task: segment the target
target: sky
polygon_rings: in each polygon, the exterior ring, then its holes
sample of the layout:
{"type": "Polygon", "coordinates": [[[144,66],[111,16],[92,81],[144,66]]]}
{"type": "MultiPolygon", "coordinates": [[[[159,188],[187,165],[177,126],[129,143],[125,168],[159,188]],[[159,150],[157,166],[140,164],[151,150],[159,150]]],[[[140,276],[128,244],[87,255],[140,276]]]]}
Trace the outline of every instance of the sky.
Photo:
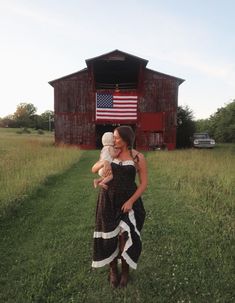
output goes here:
{"type": "Polygon", "coordinates": [[[235,98],[235,0],[229,0],[84,0],[0,0],[0,117],[4,117],[15,112],[17,107],[20,103],[31,103],[35,105],[38,115],[47,110],[53,110],[54,102],[53,89],[47,82],[81,70],[86,67],[85,60],[110,52],[116,49],[149,60],[147,67],[156,71],[184,79],[186,80],[179,87],[178,106],[188,106],[193,112],[195,119],[204,119],[215,113],[219,107],[224,107],[235,98]]]}

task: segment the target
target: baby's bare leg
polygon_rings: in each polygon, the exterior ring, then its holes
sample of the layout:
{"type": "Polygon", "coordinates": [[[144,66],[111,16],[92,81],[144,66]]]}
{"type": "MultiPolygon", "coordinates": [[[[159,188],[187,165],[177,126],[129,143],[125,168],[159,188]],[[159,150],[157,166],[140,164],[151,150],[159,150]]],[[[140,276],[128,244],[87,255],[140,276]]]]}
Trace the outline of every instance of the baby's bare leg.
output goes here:
{"type": "Polygon", "coordinates": [[[103,180],[102,176],[101,178],[95,179],[93,180],[94,188],[96,188],[100,183],[100,182],[104,181],[103,180]]]}
{"type": "Polygon", "coordinates": [[[108,189],[108,186],[105,184],[107,183],[113,179],[113,175],[111,174],[106,177],[102,179],[102,180],[98,185],[104,188],[104,189],[108,189]]]}

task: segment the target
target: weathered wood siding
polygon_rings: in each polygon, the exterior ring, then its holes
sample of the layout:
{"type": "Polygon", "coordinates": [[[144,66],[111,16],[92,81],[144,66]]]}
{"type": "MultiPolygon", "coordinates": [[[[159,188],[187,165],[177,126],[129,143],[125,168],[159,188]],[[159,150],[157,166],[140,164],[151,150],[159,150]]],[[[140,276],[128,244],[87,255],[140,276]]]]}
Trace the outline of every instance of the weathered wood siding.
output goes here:
{"type": "Polygon", "coordinates": [[[176,110],[177,106],[178,94],[178,85],[176,79],[170,77],[157,72],[146,69],[144,75],[144,83],[142,93],[142,95],[140,99],[139,108],[141,112],[160,112],[167,111],[176,110]]]}
{"type": "Polygon", "coordinates": [[[57,81],[54,83],[55,115],[55,140],[57,144],[62,143],[66,144],[83,145],[88,147],[94,145],[95,135],[94,113],[95,111],[95,95],[93,91],[93,85],[92,80],[87,70],[57,81]]]}
{"type": "Polygon", "coordinates": [[[178,98],[178,84],[177,79],[148,69],[146,69],[144,74],[143,87],[139,102],[140,120],[140,126],[138,129],[137,141],[137,145],[142,149],[148,149],[154,133],[156,138],[156,133],[159,134],[157,140],[162,141],[167,144],[169,149],[175,148],[176,138],[176,118],[178,98]],[[161,115],[156,115],[156,129],[152,127],[148,131],[141,126],[141,113],[161,113],[161,115]],[[158,128],[159,122],[157,119],[164,119],[162,130],[158,128]],[[162,139],[159,137],[162,133],[163,138],[162,139]]]}

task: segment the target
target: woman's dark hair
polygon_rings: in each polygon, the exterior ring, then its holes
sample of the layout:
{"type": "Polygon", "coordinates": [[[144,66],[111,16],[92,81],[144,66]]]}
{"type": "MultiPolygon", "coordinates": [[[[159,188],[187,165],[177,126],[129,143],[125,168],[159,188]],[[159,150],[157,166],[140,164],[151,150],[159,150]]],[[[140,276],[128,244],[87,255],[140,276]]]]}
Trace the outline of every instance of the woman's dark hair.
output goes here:
{"type": "Polygon", "coordinates": [[[114,130],[117,130],[119,134],[122,139],[127,145],[128,149],[130,149],[130,151],[133,147],[135,138],[135,134],[132,128],[129,126],[128,126],[123,125],[118,127],[114,130]]]}
{"type": "Polygon", "coordinates": [[[128,149],[129,149],[131,157],[132,157],[135,164],[135,165],[137,172],[139,168],[138,167],[139,158],[138,153],[134,156],[133,155],[132,149],[134,144],[135,138],[135,134],[132,128],[129,126],[128,126],[123,125],[118,127],[114,130],[117,130],[119,134],[119,135],[122,139],[127,145],[128,149]]]}

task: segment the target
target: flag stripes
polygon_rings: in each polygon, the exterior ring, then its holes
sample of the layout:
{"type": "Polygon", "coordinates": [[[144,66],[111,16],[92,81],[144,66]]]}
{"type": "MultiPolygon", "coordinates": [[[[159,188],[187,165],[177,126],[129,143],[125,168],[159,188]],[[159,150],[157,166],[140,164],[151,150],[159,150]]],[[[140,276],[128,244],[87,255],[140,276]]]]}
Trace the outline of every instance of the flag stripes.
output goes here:
{"type": "Polygon", "coordinates": [[[137,95],[133,94],[113,93],[115,94],[107,93],[97,93],[96,96],[96,121],[115,120],[115,122],[118,122],[118,120],[137,120],[137,102],[138,100],[137,95]]]}

